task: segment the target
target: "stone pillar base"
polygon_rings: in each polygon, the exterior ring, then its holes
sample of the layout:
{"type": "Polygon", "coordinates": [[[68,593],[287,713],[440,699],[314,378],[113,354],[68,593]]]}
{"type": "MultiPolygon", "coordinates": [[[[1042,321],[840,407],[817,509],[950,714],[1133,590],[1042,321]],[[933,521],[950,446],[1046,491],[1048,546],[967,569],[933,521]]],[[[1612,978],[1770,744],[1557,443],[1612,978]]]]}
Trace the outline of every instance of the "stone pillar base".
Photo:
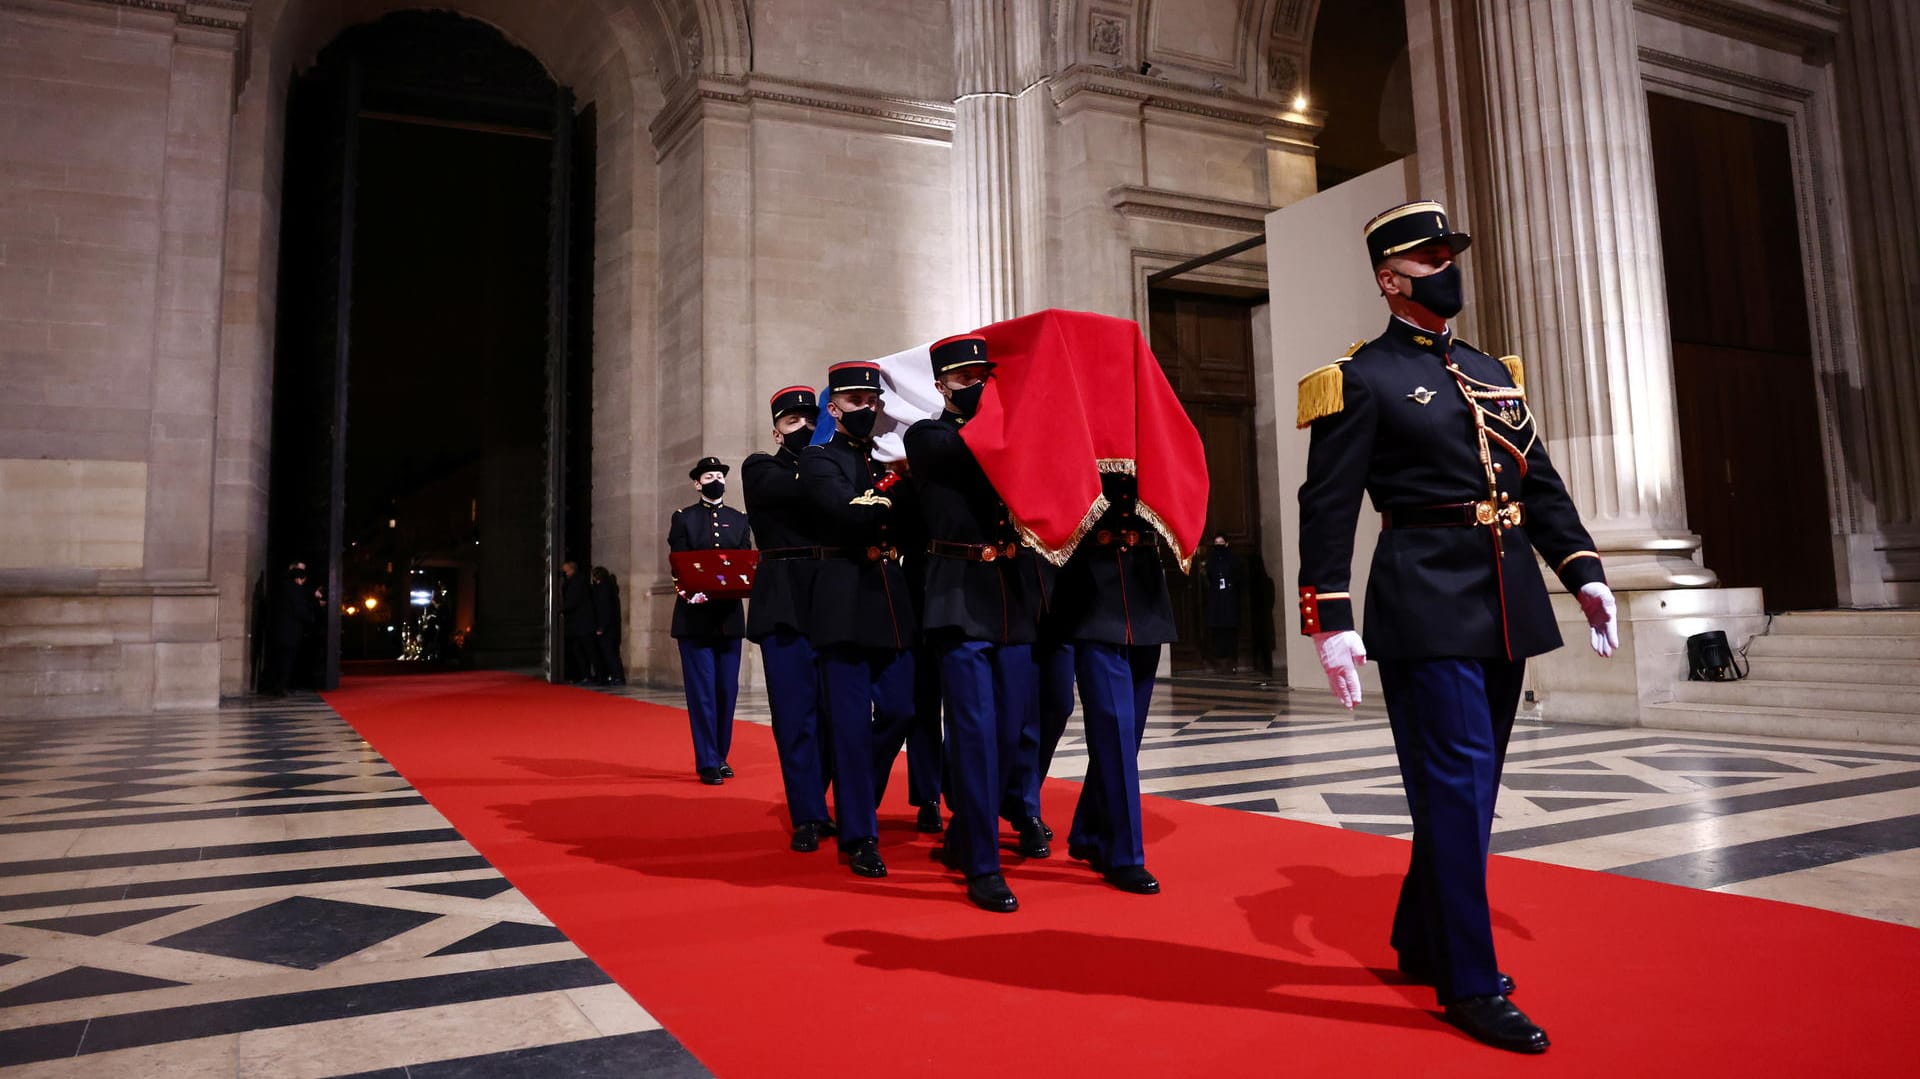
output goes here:
{"type": "Polygon", "coordinates": [[[1540,720],[1617,726],[1658,726],[1646,721],[1646,706],[1673,700],[1675,685],[1687,679],[1686,639],[1693,634],[1714,629],[1724,630],[1732,647],[1738,649],[1767,626],[1759,588],[1683,589],[1618,592],[1621,649],[1608,659],[1597,657],[1590,648],[1587,623],[1574,597],[1563,593],[1552,597],[1556,618],[1566,643],[1563,648],[1529,662],[1528,683],[1540,720]]]}
{"type": "Polygon", "coordinates": [[[218,596],[211,585],[185,586],[133,586],[107,590],[21,589],[0,594],[0,713],[17,718],[54,718],[216,708],[219,701],[221,661],[216,631],[218,596]]]}

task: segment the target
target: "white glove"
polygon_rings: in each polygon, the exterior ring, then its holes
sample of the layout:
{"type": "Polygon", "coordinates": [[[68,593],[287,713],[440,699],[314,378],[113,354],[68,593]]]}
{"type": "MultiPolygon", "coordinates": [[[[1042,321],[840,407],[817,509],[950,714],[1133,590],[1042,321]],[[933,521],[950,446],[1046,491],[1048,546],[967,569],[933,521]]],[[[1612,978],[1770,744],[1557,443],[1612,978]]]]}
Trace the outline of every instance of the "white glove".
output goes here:
{"type": "Polygon", "coordinates": [[[1320,661],[1334,695],[1343,706],[1351,710],[1362,700],[1362,689],[1357,667],[1366,663],[1366,647],[1360,634],[1351,630],[1315,633],[1313,637],[1320,661]]]}
{"type": "Polygon", "coordinates": [[[709,597],[703,592],[697,592],[687,597],[687,601],[691,604],[702,604],[709,601],[709,597]]]}
{"type": "Polygon", "coordinates": [[[1594,582],[1581,586],[1576,597],[1590,625],[1590,642],[1594,652],[1603,658],[1610,657],[1619,646],[1616,600],[1609,587],[1602,583],[1594,582]]]}

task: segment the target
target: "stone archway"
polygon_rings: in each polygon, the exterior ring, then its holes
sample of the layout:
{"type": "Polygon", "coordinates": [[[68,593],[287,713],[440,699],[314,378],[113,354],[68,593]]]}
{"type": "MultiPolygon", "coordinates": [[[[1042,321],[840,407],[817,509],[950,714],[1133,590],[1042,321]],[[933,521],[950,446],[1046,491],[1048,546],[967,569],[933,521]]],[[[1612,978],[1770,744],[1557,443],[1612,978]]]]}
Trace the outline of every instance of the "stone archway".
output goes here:
{"type": "MultiPolygon", "coordinates": [[[[651,528],[642,524],[656,475],[657,422],[651,399],[658,338],[659,175],[648,127],[669,95],[701,72],[741,74],[750,66],[750,37],[745,6],[737,0],[579,0],[536,7],[508,0],[461,0],[433,5],[488,23],[535,56],[559,84],[571,87],[580,106],[594,105],[598,154],[593,270],[594,444],[594,546],[623,566],[648,567],[654,559],[651,528]]],[[[253,9],[233,126],[228,187],[214,516],[214,579],[220,595],[221,692],[232,695],[247,688],[247,600],[265,555],[266,500],[284,121],[291,78],[345,27],[423,5],[405,0],[264,0],[253,9]]],[[[635,630],[648,611],[635,603],[628,616],[635,630]]]]}

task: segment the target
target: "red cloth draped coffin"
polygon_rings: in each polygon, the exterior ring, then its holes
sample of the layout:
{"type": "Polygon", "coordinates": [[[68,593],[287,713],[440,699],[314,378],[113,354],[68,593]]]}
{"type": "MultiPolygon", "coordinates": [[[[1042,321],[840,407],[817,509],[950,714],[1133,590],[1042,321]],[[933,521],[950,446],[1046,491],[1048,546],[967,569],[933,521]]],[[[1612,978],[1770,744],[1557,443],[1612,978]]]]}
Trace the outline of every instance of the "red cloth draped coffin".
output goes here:
{"type": "Polygon", "coordinates": [[[1048,310],[980,328],[997,369],[976,415],[960,432],[1009,508],[1020,533],[1051,561],[1063,564],[1106,507],[1099,476],[1103,470],[1129,472],[1137,478],[1140,511],[1177,553],[1183,570],[1189,567],[1205,526],[1210,484],[1201,439],[1134,321],[1084,312],[1048,310]]]}

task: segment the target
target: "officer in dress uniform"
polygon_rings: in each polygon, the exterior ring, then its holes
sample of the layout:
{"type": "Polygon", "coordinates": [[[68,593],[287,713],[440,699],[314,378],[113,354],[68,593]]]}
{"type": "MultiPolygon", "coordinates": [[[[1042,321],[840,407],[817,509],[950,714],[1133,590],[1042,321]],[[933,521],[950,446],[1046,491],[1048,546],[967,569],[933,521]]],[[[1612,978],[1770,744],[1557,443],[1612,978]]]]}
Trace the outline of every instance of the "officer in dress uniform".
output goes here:
{"type": "Polygon", "coordinates": [[[837,834],[825,804],[829,771],[816,656],[807,634],[814,572],[822,551],[809,498],[800,476],[801,453],[814,434],[819,408],[813,388],[792,385],[776,392],[770,400],[776,451],[751,454],[742,465],[743,488],[748,517],[761,550],[748,612],[747,637],[759,645],[792,830],[791,848],[802,853],[817,850],[821,839],[837,834]]]}
{"type": "Polygon", "coordinates": [[[913,719],[915,618],[894,535],[895,499],[906,496],[906,486],[872,460],[872,436],[881,394],[879,365],[856,360],[830,367],[828,411],[837,426],[831,441],[808,447],[801,457],[801,475],[811,501],[824,551],[815,570],[808,632],[820,659],[828,708],[839,844],[856,876],[885,877],[887,870],[878,850],[876,805],[881,775],[891,768],[913,719]]]}
{"type": "Polygon", "coordinates": [[[1088,863],[1119,889],[1138,894],[1158,894],[1161,885],[1145,867],[1137,761],[1162,646],[1176,638],[1172,609],[1154,529],[1137,512],[1137,486],[1131,473],[1102,472],[1102,491],[1110,504],[1060,571],[1048,611],[1062,639],[1071,644],[1089,756],[1088,769],[1069,835],[1069,854],[1088,863]]]}
{"type": "Polygon", "coordinates": [[[1302,632],[1312,636],[1336,696],[1349,708],[1361,697],[1356,664],[1378,661],[1415,835],[1391,935],[1404,973],[1436,988],[1448,1020],[1487,1044],[1522,1052],[1543,1052],[1548,1036],[1509,1001],[1514,981],[1497,969],[1485,883],[1491,824],[1504,755],[1522,689],[1525,660],[1562,644],[1535,551],[1577,597],[1590,623],[1592,646],[1604,657],[1617,646],[1613,600],[1592,541],[1548,455],[1528,403],[1520,358],[1495,359],[1451,335],[1449,321],[1462,307],[1462,283],[1454,258],[1471,240],[1451,227],[1439,203],[1416,202],[1386,210],[1364,226],[1377,284],[1392,314],[1383,334],[1301,380],[1299,425],[1312,428],[1307,478],[1300,491],[1302,632]],[[1364,639],[1357,633],[1348,588],[1352,547],[1363,490],[1382,517],[1367,590],[1364,639]]]}
{"type": "MultiPolygon", "coordinates": [[[[937,388],[946,404],[941,417],[917,422],[906,433],[905,444],[926,529],[929,558],[921,623],[929,650],[938,657],[947,708],[946,741],[952,784],[948,797],[954,812],[945,843],[945,863],[965,875],[970,901],[991,912],[1014,912],[1019,904],[1001,874],[998,823],[1022,731],[1035,712],[1037,691],[1031,649],[1037,622],[1037,599],[1026,584],[1035,555],[1018,541],[1008,510],[960,434],[961,426],[976,413],[993,368],[983,337],[966,335],[938,341],[930,350],[937,388]]],[[[1028,857],[1047,857],[1051,852],[1036,815],[1021,821],[1021,852],[1028,857]]]]}
{"type": "MultiPolygon", "coordinates": [[[[678,643],[695,754],[696,771],[702,783],[718,786],[735,773],[727,761],[732,735],[742,638],[745,632],[743,605],[740,599],[714,599],[701,592],[682,593],[676,599],[670,632],[678,643]]],[[[713,456],[701,458],[688,473],[700,497],[698,502],[673,512],[668,535],[669,550],[676,552],[706,549],[741,549],[753,546],[747,515],[722,504],[729,467],[713,456]]]]}

